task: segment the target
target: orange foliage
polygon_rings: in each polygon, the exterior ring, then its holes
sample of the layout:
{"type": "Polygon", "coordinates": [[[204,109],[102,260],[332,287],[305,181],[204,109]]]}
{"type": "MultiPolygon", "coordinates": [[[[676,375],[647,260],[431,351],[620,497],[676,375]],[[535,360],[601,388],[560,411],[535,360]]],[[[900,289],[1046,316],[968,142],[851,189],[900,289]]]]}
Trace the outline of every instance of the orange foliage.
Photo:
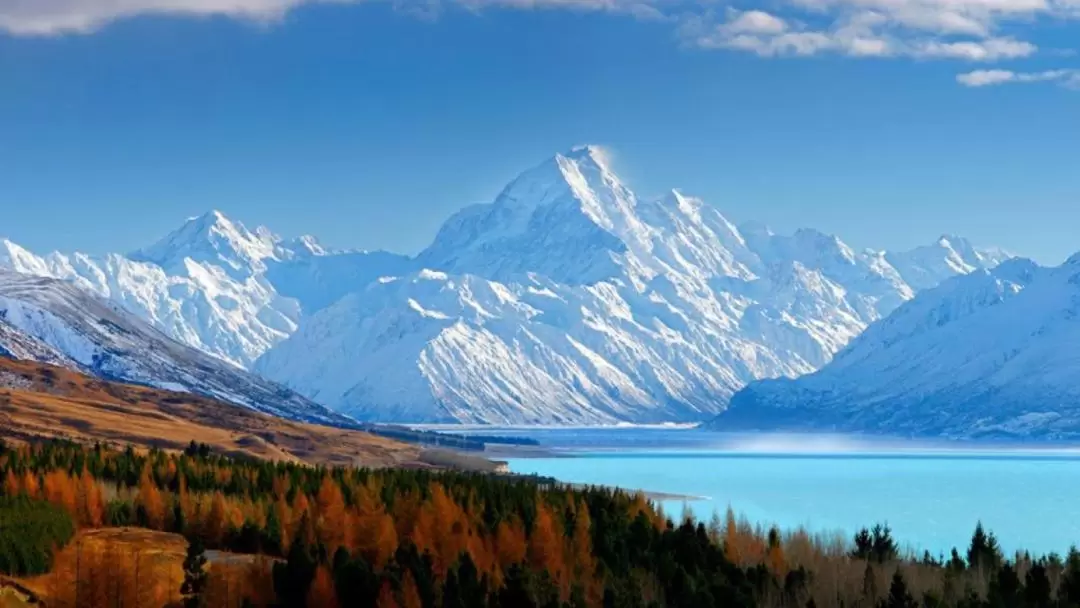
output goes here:
{"type": "Polygon", "coordinates": [[[45,475],[41,492],[44,499],[64,509],[73,516],[77,516],[75,487],[67,473],[61,470],[54,470],[45,475]]]}
{"type": "Polygon", "coordinates": [[[345,514],[346,508],[342,492],[339,486],[330,475],[324,475],[316,499],[316,503],[318,511],[318,519],[316,527],[319,539],[327,548],[329,554],[333,554],[339,546],[343,546],[350,537],[349,524],[345,514]]]}
{"type": "Polygon", "coordinates": [[[327,608],[338,608],[338,603],[336,597],[333,579],[327,567],[324,565],[318,568],[307,597],[307,605],[312,607],[327,608]]]}
{"type": "Polygon", "coordinates": [[[3,487],[3,493],[7,496],[17,496],[21,491],[19,482],[12,470],[9,469],[6,475],[3,487]]]}
{"type": "Polygon", "coordinates": [[[148,526],[153,529],[158,530],[164,529],[165,521],[165,509],[164,500],[153,478],[149,462],[143,469],[140,478],[137,501],[137,505],[142,508],[146,515],[148,526]]]}
{"type": "Polygon", "coordinates": [[[411,571],[406,571],[402,581],[401,596],[401,608],[423,608],[422,601],[418,589],[411,571]]]}
{"type": "Polygon", "coordinates": [[[100,487],[90,474],[88,470],[84,467],[79,478],[78,497],[78,523],[85,527],[99,527],[104,523],[105,503],[100,487]]]}
{"type": "Polygon", "coordinates": [[[503,521],[497,526],[495,543],[499,565],[504,569],[521,562],[526,558],[527,543],[524,528],[520,521],[514,520],[512,521],[503,521]]]}
{"type": "Polygon", "coordinates": [[[21,484],[21,492],[32,498],[39,498],[41,497],[39,484],[37,476],[30,471],[26,471],[23,476],[21,484]]]}
{"type": "Polygon", "coordinates": [[[531,568],[537,571],[547,571],[558,585],[565,593],[567,589],[562,543],[563,536],[561,524],[552,512],[549,506],[538,500],[536,519],[533,525],[533,529],[527,547],[527,560],[531,568]]]}

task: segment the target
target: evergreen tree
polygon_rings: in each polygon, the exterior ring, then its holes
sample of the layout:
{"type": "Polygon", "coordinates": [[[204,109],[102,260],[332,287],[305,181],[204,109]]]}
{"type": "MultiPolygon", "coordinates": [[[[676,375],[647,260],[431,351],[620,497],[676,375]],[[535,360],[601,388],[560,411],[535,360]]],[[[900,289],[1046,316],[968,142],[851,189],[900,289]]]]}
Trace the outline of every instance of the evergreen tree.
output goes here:
{"type": "Polygon", "coordinates": [[[873,549],[873,539],[871,535],[870,530],[864,527],[855,534],[854,541],[854,548],[851,553],[852,558],[862,560],[870,560],[873,549]]]}
{"type": "Polygon", "coordinates": [[[878,604],[879,608],[918,608],[918,604],[914,599],[910,593],[901,572],[897,569],[893,575],[888,596],[878,604]]]}
{"type": "Polygon", "coordinates": [[[203,604],[203,599],[208,578],[206,568],[207,560],[205,556],[205,549],[200,538],[194,538],[189,542],[186,556],[183,564],[184,574],[184,580],[181,587],[181,594],[184,599],[184,608],[200,608],[203,604]]]}
{"type": "Polygon", "coordinates": [[[1018,574],[1012,564],[1005,562],[999,569],[992,579],[989,590],[989,603],[992,608],[1018,608],[1022,600],[1021,592],[1022,588],[1018,574]]]}
{"type": "Polygon", "coordinates": [[[1024,595],[1025,605],[1031,608],[1048,608],[1051,604],[1052,599],[1051,594],[1051,584],[1045,564],[1041,561],[1033,564],[1025,577],[1024,595]]]}
{"type": "Polygon", "coordinates": [[[878,564],[883,564],[895,560],[899,552],[895,541],[891,533],[891,528],[886,524],[876,524],[872,530],[873,544],[873,555],[878,564]]]}
{"type": "Polygon", "coordinates": [[[975,528],[967,554],[967,560],[970,568],[992,572],[999,568],[1002,557],[998,543],[994,535],[986,533],[980,521],[975,528]]]}
{"type": "Polygon", "coordinates": [[[1062,605],[1070,607],[1080,606],[1080,552],[1076,547],[1072,547],[1066,559],[1058,592],[1058,600],[1062,605]]]}
{"type": "Polygon", "coordinates": [[[305,608],[308,596],[317,568],[317,564],[313,558],[310,551],[301,537],[291,546],[287,560],[283,563],[274,564],[273,573],[273,581],[275,591],[283,608],[305,608]]]}

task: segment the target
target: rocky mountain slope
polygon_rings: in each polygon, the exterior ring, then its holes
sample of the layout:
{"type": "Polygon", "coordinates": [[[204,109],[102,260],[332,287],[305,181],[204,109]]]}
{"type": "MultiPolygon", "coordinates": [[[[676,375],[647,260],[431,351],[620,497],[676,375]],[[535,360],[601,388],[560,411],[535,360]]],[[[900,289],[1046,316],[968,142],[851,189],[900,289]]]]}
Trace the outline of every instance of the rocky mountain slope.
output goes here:
{"type": "Polygon", "coordinates": [[[1011,260],[994,269],[977,271],[923,292],[882,321],[871,326],[819,372],[795,379],[766,380],[751,385],[734,396],[731,408],[712,423],[715,428],[734,429],[834,430],[958,436],[1009,436],[1031,438],[1077,438],[1080,434],[1080,353],[1075,346],[1080,338],[1080,258],[1079,254],[1058,268],[1042,268],[1027,260],[1011,260]]]}
{"type": "Polygon", "coordinates": [[[291,391],[188,346],[176,342],[118,307],[68,282],[0,270],[0,355],[20,360],[29,360],[56,365],[108,379],[203,395],[290,419],[335,424],[353,424],[350,420],[291,391]]]}

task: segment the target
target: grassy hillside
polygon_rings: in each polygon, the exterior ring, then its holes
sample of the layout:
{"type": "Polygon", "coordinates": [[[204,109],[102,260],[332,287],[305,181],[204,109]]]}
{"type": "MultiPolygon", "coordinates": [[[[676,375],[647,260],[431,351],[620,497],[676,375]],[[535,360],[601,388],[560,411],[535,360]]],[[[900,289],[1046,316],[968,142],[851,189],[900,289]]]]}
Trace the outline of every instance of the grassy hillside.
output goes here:
{"type": "Polygon", "coordinates": [[[33,362],[16,361],[0,357],[0,439],[23,441],[35,437],[64,438],[84,443],[99,441],[175,450],[185,448],[192,439],[209,445],[214,451],[234,456],[333,465],[374,467],[421,465],[418,447],[362,432],[288,421],[203,397],[105,381],[60,368],[33,362]]]}

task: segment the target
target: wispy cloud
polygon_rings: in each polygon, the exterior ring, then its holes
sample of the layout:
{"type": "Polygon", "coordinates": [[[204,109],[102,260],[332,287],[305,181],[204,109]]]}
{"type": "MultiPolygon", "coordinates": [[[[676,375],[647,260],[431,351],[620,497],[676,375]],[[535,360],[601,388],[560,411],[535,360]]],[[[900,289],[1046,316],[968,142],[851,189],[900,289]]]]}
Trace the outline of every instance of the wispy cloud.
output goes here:
{"type": "MultiPolygon", "coordinates": [[[[92,32],[111,22],[139,15],[222,16],[259,22],[272,22],[280,19],[292,9],[309,4],[357,4],[377,0],[0,0],[0,30],[16,35],[37,36],[92,32]]],[[[393,0],[394,6],[404,11],[429,14],[438,10],[442,4],[452,4],[473,10],[495,7],[514,9],[557,9],[622,13],[644,19],[663,18],[657,0],[393,0]]]]}
{"type": "Polygon", "coordinates": [[[1080,90],[1080,69],[1058,69],[1038,72],[1017,72],[1009,70],[978,70],[958,75],[956,80],[964,86],[977,88],[1017,83],[1054,83],[1067,88],[1080,90]]]}
{"type": "MultiPolygon", "coordinates": [[[[640,19],[675,23],[682,43],[699,48],[751,53],[763,57],[836,55],[858,58],[913,58],[988,63],[1027,58],[1041,52],[1031,37],[1043,20],[1080,21],[1080,0],[771,0],[765,9],[759,0],[748,0],[758,6],[718,8],[731,0],[0,0],[0,32],[24,36],[41,36],[92,32],[114,21],[138,15],[223,16],[259,22],[274,22],[301,5],[389,1],[400,10],[432,17],[449,5],[476,12],[498,8],[510,10],[564,10],[613,13],[640,19]]],[[[1053,82],[1076,87],[1076,71],[1014,72],[1003,70],[981,70],[959,76],[957,81],[969,87],[1010,82],[1053,82]]]]}
{"type": "MultiPolygon", "coordinates": [[[[704,48],[742,50],[766,57],[781,56],[809,56],[828,53],[857,57],[890,57],[943,58],[982,62],[988,62],[1026,57],[1038,52],[1036,45],[1009,37],[988,36],[968,39],[956,39],[934,36],[924,31],[912,32],[900,27],[884,13],[861,11],[835,20],[823,27],[815,27],[799,20],[788,19],[758,10],[742,11],[728,8],[724,19],[717,23],[707,18],[696,18],[685,23],[682,32],[687,41],[704,48]]],[[[933,29],[940,29],[941,24],[931,25],[928,20],[925,24],[933,29]]],[[[962,28],[959,20],[952,26],[962,28]]]]}

